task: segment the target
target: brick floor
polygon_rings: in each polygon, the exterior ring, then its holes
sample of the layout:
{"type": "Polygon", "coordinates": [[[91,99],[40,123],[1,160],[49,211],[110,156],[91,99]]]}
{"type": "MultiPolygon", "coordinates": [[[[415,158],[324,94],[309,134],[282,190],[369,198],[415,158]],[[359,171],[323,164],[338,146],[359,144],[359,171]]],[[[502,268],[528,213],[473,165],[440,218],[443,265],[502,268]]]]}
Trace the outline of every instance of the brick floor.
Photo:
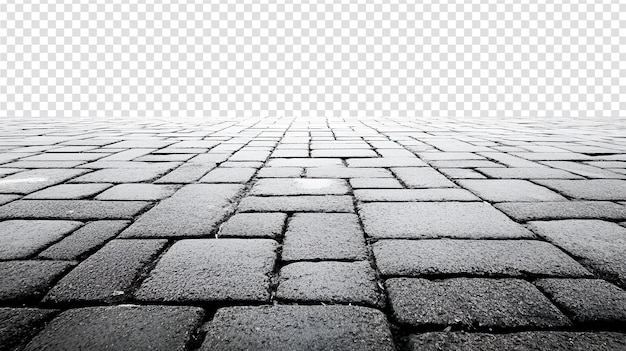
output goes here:
{"type": "Polygon", "coordinates": [[[93,120],[41,121],[8,118],[0,127],[0,350],[56,350],[157,349],[176,350],[249,349],[296,350],[458,350],[487,349],[622,350],[626,348],[626,130],[624,121],[502,120],[426,119],[284,118],[231,120],[93,120]]]}

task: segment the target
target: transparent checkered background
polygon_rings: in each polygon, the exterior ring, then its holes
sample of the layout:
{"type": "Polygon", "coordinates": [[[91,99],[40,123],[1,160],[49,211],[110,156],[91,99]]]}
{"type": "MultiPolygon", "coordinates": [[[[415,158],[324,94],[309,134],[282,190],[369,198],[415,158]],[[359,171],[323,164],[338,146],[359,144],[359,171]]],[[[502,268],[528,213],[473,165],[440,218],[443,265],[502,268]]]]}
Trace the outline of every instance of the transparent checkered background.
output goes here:
{"type": "Polygon", "coordinates": [[[429,2],[421,5],[382,1],[330,1],[309,3],[271,3],[220,1],[179,4],[129,4],[125,1],[75,1],[26,4],[22,1],[0,1],[0,117],[132,117],[136,116],[155,117],[359,116],[474,117],[614,117],[626,114],[626,3],[622,1],[569,1],[547,4],[514,0],[429,2]]]}

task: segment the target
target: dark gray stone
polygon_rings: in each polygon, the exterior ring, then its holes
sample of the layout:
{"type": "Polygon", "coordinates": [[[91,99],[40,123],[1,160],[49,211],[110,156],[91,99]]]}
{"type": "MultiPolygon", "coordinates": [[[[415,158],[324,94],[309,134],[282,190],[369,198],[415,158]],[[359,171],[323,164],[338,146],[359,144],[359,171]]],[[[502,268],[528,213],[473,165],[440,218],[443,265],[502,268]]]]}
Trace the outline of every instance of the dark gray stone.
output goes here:
{"type": "Polygon", "coordinates": [[[251,237],[276,238],[282,234],[287,215],[283,213],[237,213],[221,226],[217,236],[220,237],[251,237]]]}
{"type": "Polygon", "coordinates": [[[10,261],[0,262],[0,275],[2,282],[0,285],[0,301],[14,303],[37,302],[38,298],[42,295],[49,289],[51,284],[61,275],[70,269],[74,264],[70,262],[54,261],[36,261],[10,261]]]}
{"type": "Polygon", "coordinates": [[[139,184],[119,184],[105,191],[96,197],[97,200],[136,200],[151,201],[160,200],[168,197],[175,193],[179,188],[179,186],[173,185],[140,184],[139,184]]]}
{"type": "Polygon", "coordinates": [[[395,351],[388,323],[383,313],[377,310],[356,306],[268,306],[244,307],[230,307],[219,309],[208,327],[207,335],[201,350],[259,350],[290,351],[298,350],[319,351],[324,350],[395,351]]]}
{"type": "Polygon", "coordinates": [[[351,196],[339,196],[328,195],[324,196],[271,196],[267,197],[253,196],[244,197],[237,208],[241,212],[337,212],[354,212],[354,208],[353,201],[351,196]]]}
{"type": "Polygon", "coordinates": [[[143,167],[139,168],[112,168],[97,170],[93,172],[74,179],[70,182],[77,183],[135,183],[152,181],[166,173],[171,168],[167,167],[143,167]]]}
{"type": "Polygon", "coordinates": [[[31,194],[24,197],[24,199],[83,199],[91,197],[103,191],[112,186],[111,184],[103,184],[96,183],[92,184],[63,184],[44,189],[31,194]]]}
{"type": "Polygon", "coordinates": [[[52,219],[86,220],[107,219],[130,219],[142,211],[149,206],[149,202],[137,201],[105,201],[83,200],[18,200],[0,207],[0,219],[19,218],[52,219]]]}
{"type": "Polygon", "coordinates": [[[48,309],[24,308],[0,308],[0,349],[4,351],[14,351],[21,350],[25,345],[43,326],[45,322],[53,318],[57,311],[48,309]]]}
{"type": "Polygon", "coordinates": [[[471,191],[483,199],[492,202],[526,202],[549,201],[566,201],[567,199],[560,195],[548,189],[532,183],[526,180],[514,179],[469,179],[458,181],[461,186],[471,191]]]}
{"type": "Polygon", "coordinates": [[[559,219],[626,219],[626,206],[606,201],[561,201],[559,202],[538,202],[534,203],[526,202],[516,202],[496,204],[495,207],[507,214],[509,216],[518,221],[544,220],[559,219]]]}
{"type": "Polygon", "coordinates": [[[73,231],[80,227],[83,223],[72,221],[32,220],[9,220],[0,222],[0,259],[16,259],[29,257],[73,231]]]}
{"type": "Polygon", "coordinates": [[[88,172],[88,170],[78,169],[34,169],[10,175],[0,179],[0,193],[13,194],[28,194],[33,192],[68,180],[88,172]]]}

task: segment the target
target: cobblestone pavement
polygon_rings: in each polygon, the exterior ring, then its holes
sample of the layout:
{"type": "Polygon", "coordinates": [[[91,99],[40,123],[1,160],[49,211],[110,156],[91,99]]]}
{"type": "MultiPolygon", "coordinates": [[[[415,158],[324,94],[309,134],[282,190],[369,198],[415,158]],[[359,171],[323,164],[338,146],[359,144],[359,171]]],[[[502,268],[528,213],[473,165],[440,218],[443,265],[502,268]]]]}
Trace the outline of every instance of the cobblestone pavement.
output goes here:
{"type": "Polygon", "coordinates": [[[267,118],[254,120],[226,121],[3,121],[0,138],[0,346],[4,350],[531,350],[625,350],[626,346],[626,125],[623,121],[566,121],[343,119],[267,118]]]}

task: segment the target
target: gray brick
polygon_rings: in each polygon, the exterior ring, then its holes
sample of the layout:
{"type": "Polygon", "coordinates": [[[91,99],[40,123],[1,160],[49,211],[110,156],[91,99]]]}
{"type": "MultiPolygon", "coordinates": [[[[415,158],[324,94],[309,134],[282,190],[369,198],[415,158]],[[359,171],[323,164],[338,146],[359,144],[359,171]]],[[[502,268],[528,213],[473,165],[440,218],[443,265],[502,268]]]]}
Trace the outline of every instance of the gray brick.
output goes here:
{"type": "Polygon", "coordinates": [[[299,262],[290,264],[280,269],[280,279],[277,294],[278,299],[291,301],[314,302],[345,303],[363,304],[373,306],[382,306],[383,302],[382,297],[378,292],[374,271],[368,261],[348,262],[338,262],[327,261],[323,262],[299,262]]]}
{"type": "Polygon", "coordinates": [[[381,168],[366,168],[344,167],[338,167],[322,167],[306,168],[306,178],[360,178],[364,177],[373,178],[393,178],[393,176],[389,170],[381,168]]]}
{"type": "Polygon", "coordinates": [[[196,181],[216,167],[218,162],[222,162],[224,160],[211,154],[201,154],[194,157],[182,165],[155,181],[155,183],[191,183],[196,181]]]}
{"type": "Polygon", "coordinates": [[[437,170],[446,176],[453,179],[485,179],[486,177],[482,174],[475,171],[471,169],[463,168],[438,168],[437,170]]]}
{"type": "Polygon", "coordinates": [[[183,301],[187,302],[226,301],[269,301],[269,275],[273,269],[276,258],[277,245],[275,241],[266,239],[188,239],[179,241],[166,252],[135,294],[138,299],[144,301],[183,301]]]}
{"type": "Polygon", "coordinates": [[[626,181],[614,179],[594,179],[590,180],[536,180],[535,182],[553,189],[567,196],[575,198],[591,200],[626,200],[626,181]]]}
{"type": "Polygon", "coordinates": [[[433,146],[442,151],[447,152],[472,152],[491,151],[491,149],[481,146],[476,146],[458,139],[450,138],[428,138],[423,141],[433,146]]]}
{"type": "Polygon", "coordinates": [[[437,168],[437,169],[442,168],[485,168],[500,167],[500,168],[505,167],[498,163],[486,160],[446,160],[442,161],[429,161],[430,166],[437,168]]]}
{"type": "Polygon", "coordinates": [[[598,220],[559,220],[561,221],[530,222],[529,228],[539,235],[543,237],[579,259],[581,263],[608,280],[615,282],[622,287],[626,287],[626,250],[626,228],[622,227],[617,224],[598,220]]]}
{"type": "Polygon", "coordinates": [[[509,167],[524,168],[547,168],[547,167],[537,162],[527,160],[527,159],[512,155],[507,153],[499,152],[481,152],[480,155],[496,161],[509,167]]]}
{"type": "Polygon", "coordinates": [[[271,159],[266,163],[266,166],[271,167],[314,167],[337,166],[342,166],[343,164],[342,160],[338,158],[320,158],[310,159],[298,158],[294,159],[290,158],[277,158],[271,159]]]}
{"type": "Polygon", "coordinates": [[[7,176],[0,179],[0,193],[13,194],[28,194],[47,187],[63,182],[80,175],[88,172],[87,170],[79,169],[36,169],[22,172],[7,176]]]}
{"type": "Polygon", "coordinates": [[[260,170],[257,175],[258,178],[297,178],[301,177],[304,173],[304,169],[301,167],[265,167],[260,170]]]}
{"type": "Polygon", "coordinates": [[[589,165],[583,164],[578,162],[562,161],[547,161],[543,163],[551,167],[562,169],[588,178],[605,178],[622,179],[626,178],[626,175],[615,173],[611,171],[589,165]]]}
{"type": "Polygon", "coordinates": [[[19,195],[8,195],[0,194],[0,205],[4,205],[5,204],[21,198],[21,196],[19,195]]]}
{"type": "Polygon", "coordinates": [[[357,216],[353,214],[333,214],[311,213],[307,214],[297,213],[290,219],[285,237],[282,255],[282,259],[286,261],[304,260],[337,259],[348,259],[357,260],[366,258],[365,240],[360,229],[357,216]]]}
{"type": "Polygon", "coordinates": [[[148,182],[160,177],[166,173],[169,169],[162,167],[152,167],[150,168],[145,167],[141,168],[110,168],[98,170],[74,179],[70,182],[77,183],[129,183],[148,182]]]}
{"type": "Polygon", "coordinates": [[[24,199],[83,199],[91,197],[111,187],[113,184],[105,184],[96,183],[92,184],[63,184],[50,187],[25,196],[24,199]]]}
{"type": "Polygon", "coordinates": [[[435,169],[427,167],[403,167],[401,168],[392,168],[393,173],[398,177],[400,181],[410,188],[438,188],[457,187],[457,186],[440,173],[435,170],[435,169]]]}
{"type": "Polygon", "coordinates": [[[77,160],[86,161],[92,161],[103,157],[107,155],[96,153],[89,153],[78,152],[74,153],[44,153],[37,155],[22,158],[22,160],[29,161],[73,161],[77,160]]]}
{"type": "Polygon", "coordinates": [[[358,306],[284,306],[230,307],[219,309],[208,327],[207,336],[201,350],[271,350],[280,351],[303,350],[316,351],[327,350],[390,351],[395,350],[386,317],[380,311],[358,306]]]}
{"type": "Polygon", "coordinates": [[[32,220],[9,220],[0,222],[0,260],[24,258],[33,255],[39,251],[80,227],[83,223],[70,221],[32,220]]]}
{"type": "Polygon", "coordinates": [[[238,210],[242,212],[271,212],[275,211],[288,212],[354,212],[353,200],[351,196],[328,196],[273,196],[265,197],[253,196],[245,197],[239,204],[238,210]]]}
{"type": "Polygon", "coordinates": [[[265,161],[270,155],[271,151],[267,150],[246,150],[245,148],[237,152],[230,157],[228,161],[265,161]]]}
{"type": "Polygon", "coordinates": [[[104,201],[82,200],[18,200],[0,207],[0,219],[17,218],[63,219],[78,220],[105,219],[130,219],[142,211],[149,206],[149,202],[135,201],[104,201]]]}
{"type": "Polygon", "coordinates": [[[579,153],[567,152],[515,152],[511,155],[520,157],[529,160],[537,161],[560,160],[571,160],[575,161],[584,160],[591,160],[592,158],[587,155],[579,153]]]}
{"type": "Polygon", "coordinates": [[[45,259],[68,260],[77,260],[94,249],[102,245],[107,241],[113,238],[123,230],[130,223],[127,221],[122,221],[104,220],[91,222],[85,225],[60,241],[49,247],[37,256],[45,259]]]}
{"type": "Polygon", "coordinates": [[[283,213],[239,213],[232,217],[220,227],[218,237],[253,237],[276,238],[282,234],[287,215],[283,213]]]}
{"type": "Polygon", "coordinates": [[[339,179],[298,179],[294,178],[280,179],[265,178],[257,181],[252,188],[250,194],[255,195],[341,195],[349,192],[349,188],[345,180],[339,179]]]}
{"type": "Polygon", "coordinates": [[[114,160],[118,160],[129,161],[145,155],[157,150],[153,148],[152,149],[148,148],[140,148],[142,149],[136,148],[138,149],[128,149],[123,151],[117,152],[109,156],[100,159],[104,161],[114,160]]]}
{"type": "Polygon", "coordinates": [[[510,350],[515,351],[532,351],[541,350],[564,351],[623,351],[626,347],[626,334],[601,332],[572,332],[550,331],[534,331],[506,334],[494,334],[451,332],[441,332],[418,334],[409,337],[409,351],[438,351],[442,350],[459,351],[471,350],[492,351],[510,350]]]}
{"type": "Polygon", "coordinates": [[[478,168],[477,170],[491,178],[514,179],[582,179],[582,177],[563,170],[550,168],[527,167],[525,168],[478,168]]]}
{"type": "Polygon", "coordinates": [[[421,152],[417,154],[421,159],[430,161],[443,160],[469,160],[476,159],[478,160],[485,159],[485,157],[474,153],[464,152],[421,152]]]}
{"type": "Polygon", "coordinates": [[[212,170],[198,181],[206,183],[246,183],[252,179],[257,170],[254,168],[217,168],[212,170]]]}
{"type": "Polygon", "coordinates": [[[401,202],[408,201],[479,201],[480,199],[468,191],[463,189],[457,189],[452,188],[448,189],[375,189],[365,189],[355,190],[354,193],[357,200],[370,202],[375,201],[397,201],[401,202]]]}
{"type": "Polygon", "coordinates": [[[44,325],[44,323],[53,318],[57,311],[49,309],[25,308],[0,308],[0,344],[3,350],[13,351],[14,350],[21,350],[25,345],[44,325]]]}
{"type": "Polygon", "coordinates": [[[513,202],[496,204],[495,207],[502,211],[517,221],[543,220],[556,219],[609,219],[613,220],[626,219],[626,207],[612,202],[594,201],[562,201],[560,202],[539,202],[535,203],[527,202],[513,202]]]}
{"type": "Polygon", "coordinates": [[[181,187],[174,185],[139,184],[119,184],[105,191],[96,197],[97,200],[138,200],[151,201],[160,200],[169,197],[181,187]]]}
{"type": "Polygon", "coordinates": [[[443,239],[439,240],[383,240],[374,244],[373,248],[378,268],[383,275],[390,276],[424,276],[455,275],[462,274],[476,276],[498,276],[521,277],[547,276],[558,277],[587,277],[592,275],[574,260],[552,245],[546,242],[531,240],[456,240],[443,239]]]}
{"type": "Polygon", "coordinates": [[[5,303],[9,302],[14,303],[36,302],[49,288],[51,284],[61,275],[70,269],[74,265],[70,262],[56,261],[8,261],[0,262],[0,277],[2,277],[2,284],[0,284],[0,302],[5,303]]]}
{"type": "Polygon", "coordinates": [[[401,167],[425,167],[428,165],[421,160],[415,157],[396,157],[392,158],[383,157],[379,158],[362,158],[348,159],[347,163],[349,167],[357,167],[361,168],[370,167],[378,168],[401,167]]]}
{"type": "Polygon", "coordinates": [[[76,309],[65,311],[56,318],[28,344],[25,350],[29,351],[44,350],[52,351],[73,350],[79,351],[106,350],[145,350],[182,351],[187,349],[187,345],[203,317],[204,311],[198,307],[175,306],[139,306],[126,305],[122,306],[93,307],[76,309]]]}
{"type": "Polygon", "coordinates": [[[626,325],[626,291],[619,288],[603,280],[593,279],[541,279],[535,282],[538,287],[576,322],[586,324],[592,327],[596,327],[600,324],[609,325],[613,324],[618,325],[626,325]]]}
{"type": "Polygon", "coordinates": [[[351,187],[357,189],[395,189],[402,188],[402,186],[397,179],[393,178],[353,178],[349,180],[351,187]]]}
{"type": "Polygon", "coordinates": [[[378,156],[373,150],[369,149],[362,149],[354,148],[352,149],[315,149],[311,150],[311,157],[316,158],[335,158],[333,157],[342,158],[349,158],[372,157],[376,157],[378,156]]]}
{"type": "Polygon", "coordinates": [[[492,202],[514,202],[559,201],[566,201],[567,199],[556,193],[546,188],[537,185],[525,180],[492,179],[480,180],[470,179],[472,180],[459,180],[460,185],[476,194],[483,199],[492,202]]]}
{"type": "Polygon", "coordinates": [[[128,148],[128,149],[133,148],[152,148],[159,149],[165,147],[174,143],[174,141],[169,141],[157,139],[138,139],[136,140],[126,140],[120,141],[116,143],[110,144],[105,146],[105,148],[119,148],[123,149],[128,148]]]}
{"type": "Polygon", "coordinates": [[[56,284],[47,294],[43,301],[56,303],[95,302],[104,302],[127,299],[132,283],[141,271],[159,252],[167,244],[167,240],[113,240],[80,264],[56,284]]]}
{"type": "Polygon", "coordinates": [[[548,328],[566,327],[570,325],[569,320],[543,295],[530,283],[517,279],[505,279],[463,278],[435,281],[413,278],[396,278],[385,281],[394,318],[399,324],[417,327],[449,327],[468,329],[481,329],[548,328]]]}
{"type": "Polygon", "coordinates": [[[216,229],[218,224],[227,216],[232,209],[232,202],[244,188],[240,185],[212,184],[194,184],[185,186],[169,198],[162,201],[143,215],[121,234],[121,237],[169,237],[208,236],[216,229]]]}
{"type": "Polygon", "coordinates": [[[421,202],[391,203],[373,202],[359,205],[359,212],[367,235],[374,238],[437,238],[442,237],[465,238],[533,238],[532,234],[520,225],[514,222],[488,204],[484,203],[442,202],[435,203],[421,202]]]}

